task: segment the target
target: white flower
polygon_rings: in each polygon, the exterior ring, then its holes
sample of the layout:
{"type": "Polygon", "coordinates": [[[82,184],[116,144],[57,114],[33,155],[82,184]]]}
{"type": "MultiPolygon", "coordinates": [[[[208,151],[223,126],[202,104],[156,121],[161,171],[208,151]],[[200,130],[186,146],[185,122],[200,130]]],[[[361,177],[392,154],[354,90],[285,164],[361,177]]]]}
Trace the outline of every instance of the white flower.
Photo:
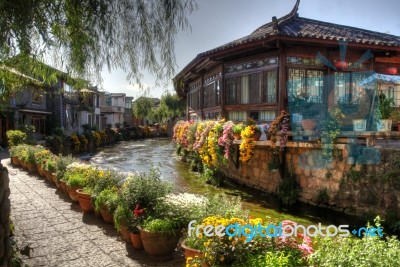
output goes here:
{"type": "Polygon", "coordinates": [[[186,207],[190,208],[190,207],[203,205],[207,204],[208,200],[204,196],[188,193],[182,193],[178,194],[170,194],[166,196],[165,201],[171,204],[182,207],[186,207]]]}

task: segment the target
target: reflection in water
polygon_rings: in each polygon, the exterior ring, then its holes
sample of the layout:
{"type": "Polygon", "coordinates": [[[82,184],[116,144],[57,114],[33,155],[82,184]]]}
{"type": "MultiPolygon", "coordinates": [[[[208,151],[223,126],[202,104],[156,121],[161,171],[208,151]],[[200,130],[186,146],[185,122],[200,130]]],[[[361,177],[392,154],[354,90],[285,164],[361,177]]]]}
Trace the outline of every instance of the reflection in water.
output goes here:
{"type": "Polygon", "coordinates": [[[149,139],[126,142],[122,142],[116,146],[104,148],[91,159],[91,162],[103,168],[111,168],[123,172],[147,172],[151,166],[157,167],[161,172],[162,178],[175,184],[175,190],[178,192],[186,192],[199,193],[207,195],[222,192],[228,194],[242,197],[243,201],[244,207],[252,211],[252,215],[264,217],[268,216],[277,221],[288,219],[304,224],[320,223],[329,224],[346,224],[361,225],[363,223],[353,217],[348,216],[329,210],[303,204],[297,204],[294,209],[287,209],[281,206],[276,197],[269,194],[262,193],[233,184],[229,184],[222,188],[218,188],[205,184],[196,174],[189,172],[188,166],[180,161],[174,152],[174,145],[169,138],[159,138],[155,139],[149,139]]]}

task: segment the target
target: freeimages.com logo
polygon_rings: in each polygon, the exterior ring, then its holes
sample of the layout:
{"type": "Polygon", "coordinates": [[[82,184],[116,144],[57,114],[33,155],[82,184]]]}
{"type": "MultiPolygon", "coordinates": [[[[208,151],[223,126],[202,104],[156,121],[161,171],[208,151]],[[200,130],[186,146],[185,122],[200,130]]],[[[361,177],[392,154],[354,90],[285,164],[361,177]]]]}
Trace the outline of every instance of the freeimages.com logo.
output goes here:
{"type": "Polygon", "coordinates": [[[305,226],[292,221],[285,220],[277,225],[273,224],[263,225],[259,223],[253,225],[251,224],[242,225],[238,223],[231,224],[227,226],[221,225],[214,226],[212,225],[196,225],[196,221],[192,220],[188,225],[188,235],[190,236],[194,233],[197,237],[203,235],[207,237],[211,237],[215,236],[222,237],[226,235],[230,237],[245,237],[247,242],[249,242],[254,239],[257,235],[261,237],[295,237],[301,234],[307,237],[314,237],[318,236],[327,237],[335,237],[333,236],[347,237],[352,234],[355,236],[376,236],[383,237],[383,230],[380,226],[376,227],[361,227],[357,229],[349,230],[349,225],[338,225],[340,226],[330,225],[325,227],[320,223],[317,225],[311,225],[305,226]]]}

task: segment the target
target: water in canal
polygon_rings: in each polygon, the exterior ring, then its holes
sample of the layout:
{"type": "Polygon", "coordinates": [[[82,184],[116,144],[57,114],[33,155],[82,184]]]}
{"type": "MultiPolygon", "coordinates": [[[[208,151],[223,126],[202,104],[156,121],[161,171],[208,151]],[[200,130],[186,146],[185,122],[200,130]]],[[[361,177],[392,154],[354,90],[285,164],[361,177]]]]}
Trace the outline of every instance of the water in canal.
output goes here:
{"type": "Polygon", "coordinates": [[[115,146],[103,148],[91,158],[91,162],[104,168],[112,168],[123,172],[148,171],[151,166],[157,167],[161,172],[163,179],[174,183],[177,191],[204,194],[214,194],[222,192],[231,195],[241,196],[244,208],[249,209],[252,215],[264,218],[267,216],[274,220],[281,221],[281,220],[290,219],[302,224],[314,224],[321,223],[325,225],[333,224],[337,225],[344,224],[349,224],[355,226],[360,226],[364,224],[361,220],[336,212],[303,204],[297,204],[294,208],[288,209],[282,206],[279,201],[275,196],[248,189],[232,183],[227,183],[223,187],[217,188],[211,185],[205,184],[196,174],[189,171],[189,166],[185,163],[181,162],[174,152],[175,148],[170,138],[160,138],[156,139],[150,139],[122,142],[115,146]]]}

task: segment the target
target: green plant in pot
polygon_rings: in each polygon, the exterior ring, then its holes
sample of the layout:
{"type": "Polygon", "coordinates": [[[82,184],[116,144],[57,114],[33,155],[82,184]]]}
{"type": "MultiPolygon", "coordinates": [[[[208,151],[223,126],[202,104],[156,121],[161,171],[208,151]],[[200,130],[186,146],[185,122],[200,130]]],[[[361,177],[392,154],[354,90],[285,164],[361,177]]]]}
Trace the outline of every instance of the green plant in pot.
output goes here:
{"type": "Polygon", "coordinates": [[[398,108],[393,108],[393,109],[390,114],[389,119],[393,121],[392,122],[395,127],[397,131],[400,131],[400,109],[398,108]]]}
{"type": "Polygon", "coordinates": [[[100,212],[102,216],[104,221],[107,223],[114,223],[113,214],[116,209],[118,205],[118,188],[114,187],[110,189],[106,189],[100,192],[95,198],[94,205],[95,203],[95,210],[100,212]]]}
{"type": "Polygon", "coordinates": [[[69,172],[67,171],[64,176],[66,181],[67,190],[70,197],[72,201],[78,202],[79,201],[77,195],[76,190],[79,189],[83,188],[86,184],[87,181],[83,174],[79,172],[69,172]]]}
{"type": "Polygon", "coordinates": [[[379,96],[378,97],[378,106],[376,109],[376,120],[377,118],[376,125],[377,131],[391,131],[392,124],[392,120],[390,119],[389,118],[393,110],[394,100],[393,98],[388,98],[381,92],[379,96]]]}
{"type": "Polygon", "coordinates": [[[128,177],[122,187],[121,192],[122,196],[128,205],[132,212],[138,204],[140,207],[146,209],[150,212],[153,210],[159,198],[161,198],[165,196],[172,191],[172,184],[161,180],[161,176],[159,171],[157,169],[151,168],[149,172],[142,172],[128,177]]]}
{"type": "MultiPolygon", "coordinates": [[[[114,220],[114,225],[117,231],[121,233],[123,237],[124,240],[129,243],[131,242],[131,237],[130,233],[129,228],[133,219],[133,215],[131,210],[130,210],[128,205],[124,201],[120,194],[119,193],[117,202],[118,202],[117,208],[115,209],[113,218],[114,220]]],[[[137,229],[136,234],[138,231],[137,229]]]]}
{"type": "Polygon", "coordinates": [[[239,124],[236,124],[232,127],[232,131],[235,139],[237,140],[241,139],[241,133],[244,129],[245,127],[243,123],[237,123],[239,124]]]}
{"type": "Polygon", "coordinates": [[[149,216],[144,222],[141,227],[140,233],[143,244],[144,249],[148,255],[152,258],[159,259],[159,260],[171,258],[173,253],[176,248],[181,236],[180,225],[173,218],[165,217],[162,218],[158,217],[153,217],[149,216]]]}

